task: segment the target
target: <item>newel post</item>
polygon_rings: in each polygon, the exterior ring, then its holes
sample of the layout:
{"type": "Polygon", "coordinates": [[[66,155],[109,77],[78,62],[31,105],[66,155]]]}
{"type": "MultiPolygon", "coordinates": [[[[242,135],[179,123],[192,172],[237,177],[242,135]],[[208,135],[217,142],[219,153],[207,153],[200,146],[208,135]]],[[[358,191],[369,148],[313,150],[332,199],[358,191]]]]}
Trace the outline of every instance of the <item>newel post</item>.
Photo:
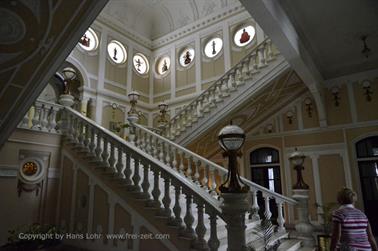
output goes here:
{"type": "Polygon", "coordinates": [[[293,197],[298,203],[295,207],[296,212],[298,218],[295,225],[296,233],[297,238],[302,240],[303,245],[306,246],[311,247],[315,246],[315,241],[313,236],[314,226],[310,223],[309,216],[309,210],[308,206],[309,196],[309,186],[304,182],[302,172],[304,169],[303,165],[305,157],[302,153],[298,152],[295,148],[295,152],[291,155],[289,159],[293,165],[296,172],[297,177],[297,181],[293,188],[293,197]]]}
{"type": "Polygon", "coordinates": [[[223,216],[226,222],[228,245],[227,251],[247,251],[246,235],[245,231],[246,227],[245,220],[245,216],[250,207],[250,196],[248,187],[244,185],[244,184],[240,178],[238,169],[237,160],[238,153],[244,142],[245,138],[244,131],[239,127],[232,124],[223,128],[218,135],[220,144],[229,160],[227,180],[219,187],[223,201],[221,207],[223,216]]]}

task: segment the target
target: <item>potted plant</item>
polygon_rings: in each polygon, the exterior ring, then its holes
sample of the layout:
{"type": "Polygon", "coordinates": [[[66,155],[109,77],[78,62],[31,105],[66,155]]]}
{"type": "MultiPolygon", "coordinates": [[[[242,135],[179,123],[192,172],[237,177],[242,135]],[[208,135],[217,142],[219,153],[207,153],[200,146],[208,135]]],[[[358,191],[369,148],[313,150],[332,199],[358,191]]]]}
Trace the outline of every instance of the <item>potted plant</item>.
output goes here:
{"type": "Polygon", "coordinates": [[[22,226],[12,230],[8,231],[10,235],[8,238],[8,242],[3,246],[1,250],[8,251],[42,251],[56,247],[61,243],[61,238],[57,237],[62,233],[54,226],[50,225],[41,225],[37,223],[33,223],[35,224],[22,226]]]}
{"type": "Polygon", "coordinates": [[[323,220],[322,227],[322,234],[319,234],[317,238],[318,240],[319,251],[329,251],[330,249],[331,236],[332,226],[332,213],[336,208],[339,205],[336,203],[327,203],[323,205],[317,203],[314,205],[318,208],[321,208],[321,213],[317,213],[322,219],[323,220]]]}

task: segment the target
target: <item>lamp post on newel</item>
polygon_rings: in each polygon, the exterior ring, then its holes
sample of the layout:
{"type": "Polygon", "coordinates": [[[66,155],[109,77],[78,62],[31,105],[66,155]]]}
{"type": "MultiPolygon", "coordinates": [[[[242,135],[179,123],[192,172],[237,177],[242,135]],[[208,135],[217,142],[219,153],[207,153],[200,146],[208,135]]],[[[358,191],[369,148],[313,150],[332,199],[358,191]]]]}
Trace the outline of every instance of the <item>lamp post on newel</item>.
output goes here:
{"type": "Polygon", "coordinates": [[[139,118],[138,111],[137,113],[136,106],[137,102],[140,96],[139,92],[133,91],[128,94],[128,95],[131,106],[129,111],[128,112],[128,116],[127,118],[130,124],[130,130],[129,134],[130,142],[134,143],[135,137],[135,128],[133,125],[133,124],[138,122],[139,118]]]}
{"type": "Polygon", "coordinates": [[[306,157],[303,153],[299,152],[297,148],[295,148],[294,152],[290,155],[289,160],[293,167],[296,172],[297,179],[296,180],[296,184],[293,185],[293,197],[298,203],[296,206],[297,216],[298,218],[295,225],[296,233],[298,238],[302,239],[303,245],[312,247],[315,245],[315,241],[313,235],[314,226],[310,223],[309,216],[308,204],[309,198],[309,187],[304,181],[302,172],[304,169],[304,162],[306,157]]]}
{"type": "Polygon", "coordinates": [[[247,250],[245,228],[246,230],[245,220],[245,216],[250,207],[250,195],[248,187],[243,183],[239,175],[237,157],[241,155],[240,150],[244,143],[245,139],[245,133],[241,128],[231,124],[222,128],[218,135],[219,143],[224,151],[224,156],[228,156],[228,172],[226,181],[219,188],[223,201],[221,208],[227,224],[228,246],[228,251],[240,251],[247,250]]]}
{"type": "Polygon", "coordinates": [[[75,80],[77,76],[76,72],[73,68],[69,67],[67,67],[63,69],[61,73],[62,73],[64,83],[64,87],[63,94],[60,95],[59,99],[59,103],[63,105],[63,106],[67,106],[71,107],[74,103],[74,98],[71,94],[71,89],[72,81],[74,81],[75,80]]]}

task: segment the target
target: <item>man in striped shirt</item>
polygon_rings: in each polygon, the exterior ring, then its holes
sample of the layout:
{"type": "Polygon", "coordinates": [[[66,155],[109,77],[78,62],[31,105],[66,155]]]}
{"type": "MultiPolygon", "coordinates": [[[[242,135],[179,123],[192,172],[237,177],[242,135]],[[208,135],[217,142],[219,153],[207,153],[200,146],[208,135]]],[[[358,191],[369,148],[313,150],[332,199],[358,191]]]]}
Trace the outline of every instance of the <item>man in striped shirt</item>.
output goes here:
{"type": "Polygon", "coordinates": [[[339,193],[338,191],[337,199],[340,204],[340,208],[334,211],[332,216],[333,222],[333,230],[331,244],[331,251],[337,250],[346,251],[378,251],[377,245],[373,236],[369,222],[365,214],[358,209],[354,208],[353,204],[356,200],[356,194],[351,189],[343,188],[339,193]]]}

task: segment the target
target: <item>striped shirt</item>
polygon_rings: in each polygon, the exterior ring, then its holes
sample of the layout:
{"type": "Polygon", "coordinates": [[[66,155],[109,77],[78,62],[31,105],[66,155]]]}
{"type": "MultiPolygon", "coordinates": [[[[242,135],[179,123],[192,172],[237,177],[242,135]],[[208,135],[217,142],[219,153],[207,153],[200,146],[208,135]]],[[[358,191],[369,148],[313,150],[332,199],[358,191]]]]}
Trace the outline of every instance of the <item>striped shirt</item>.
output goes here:
{"type": "Polygon", "coordinates": [[[333,212],[332,218],[333,222],[338,222],[341,226],[341,232],[340,243],[338,243],[338,250],[341,247],[347,247],[351,250],[365,251],[372,250],[368,239],[367,230],[368,224],[368,220],[365,214],[358,209],[354,208],[352,204],[342,206],[338,209],[333,212]]]}

